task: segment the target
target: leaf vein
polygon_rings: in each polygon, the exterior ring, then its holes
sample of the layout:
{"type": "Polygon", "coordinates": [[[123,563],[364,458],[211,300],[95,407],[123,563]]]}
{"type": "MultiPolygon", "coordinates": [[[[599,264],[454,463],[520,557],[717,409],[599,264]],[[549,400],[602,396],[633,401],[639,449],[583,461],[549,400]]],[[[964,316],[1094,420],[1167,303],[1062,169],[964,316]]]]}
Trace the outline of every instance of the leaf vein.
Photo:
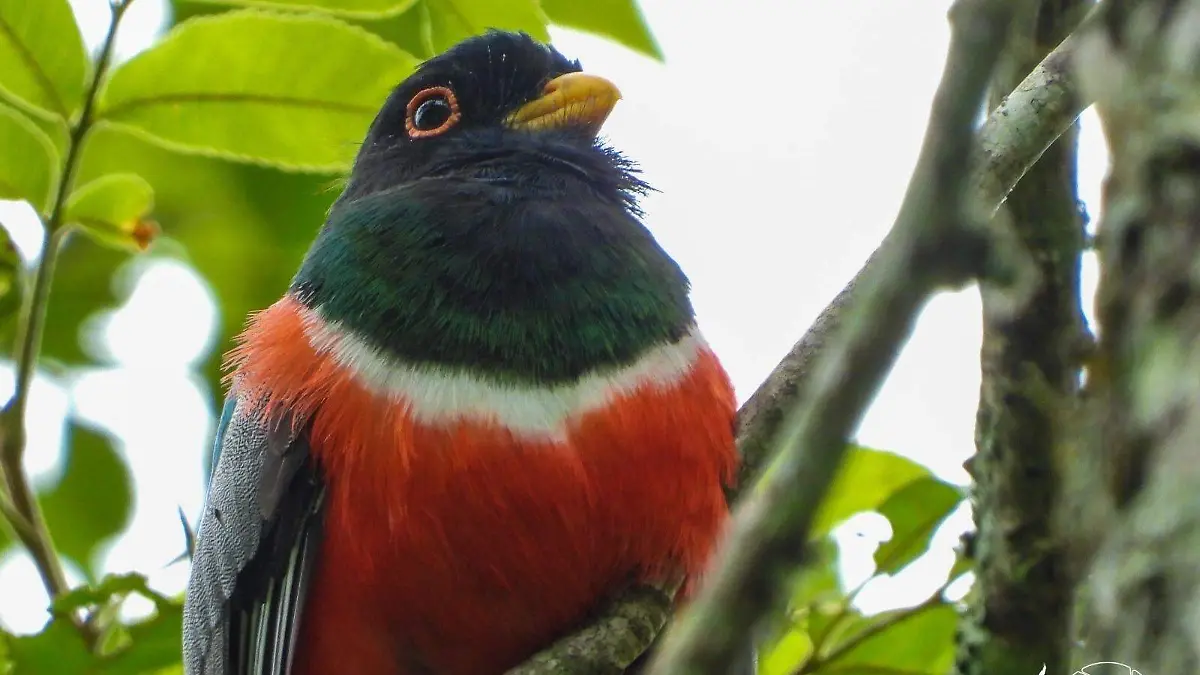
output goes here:
{"type": "Polygon", "coordinates": [[[38,83],[50,100],[57,113],[63,117],[67,117],[66,107],[50,80],[25,44],[21,41],[11,25],[0,15],[0,32],[6,35],[14,46],[19,55],[33,74],[38,83]]]}
{"type": "Polygon", "coordinates": [[[255,103],[331,111],[370,114],[375,111],[375,107],[296,97],[256,94],[190,92],[184,93],[166,94],[130,99],[100,112],[96,119],[114,119],[134,109],[178,103],[255,103]]]}

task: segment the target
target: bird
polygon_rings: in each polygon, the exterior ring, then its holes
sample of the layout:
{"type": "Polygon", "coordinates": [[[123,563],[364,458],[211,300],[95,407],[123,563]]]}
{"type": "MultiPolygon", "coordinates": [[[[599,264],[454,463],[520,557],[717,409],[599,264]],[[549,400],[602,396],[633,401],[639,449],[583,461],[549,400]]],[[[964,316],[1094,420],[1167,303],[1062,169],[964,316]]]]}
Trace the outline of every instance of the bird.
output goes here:
{"type": "Polygon", "coordinates": [[[687,276],[646,227],[640,201],[651,189],[638,166],[599,135],[621,95],[614,84],[525,33],[489,29],[425,61],[391,91],[368,128],[341,189],[281,299],[251,315],[226,357],[228,394],[218,421],[210,482],[198,528],[183,612],[183,650],[186,675],[500,675],[579,626],[607,598],[630,584],[683,581],[684,604],[710,568],[730,521],[724,490],[736,477],[735,392],[724,366],[698,328],[687,276]]]}

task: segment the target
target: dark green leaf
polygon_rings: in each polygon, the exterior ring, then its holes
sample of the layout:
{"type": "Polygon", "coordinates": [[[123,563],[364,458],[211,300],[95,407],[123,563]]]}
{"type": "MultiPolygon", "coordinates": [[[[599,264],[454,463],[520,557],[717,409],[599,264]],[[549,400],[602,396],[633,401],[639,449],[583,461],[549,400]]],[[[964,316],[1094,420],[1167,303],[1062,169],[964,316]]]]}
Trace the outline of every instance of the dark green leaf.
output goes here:
{"type": "Polygon", "coordinates": [[[346,170],[374,114],[394,86],[415,68],[416,58],[370,32],[328,16],[279,14],[250,9],[195,18],[177,27],[156,46],[134,57],[114,71],[102,94],[99,117],[136,129],[172,149],[305,171],[332,172],[346,170]]]}
{"type": "Polygon", "coordinates": [[[0,157],[0,199],[19,200],[28,200],[43,217],[48,213],[58,173],[59,157],[51,139],[27,117],[13,108],[0,104],[0,148],[4,149],[0,157]]]}
{"type": "Polygon", "coordinates": [[[898,610],[867,618],[867,625],[842,634],[840,644],[829,646],[837,651],[850,642],[858,642],[839,657],[828,662],[815,672],[831,675],[837,673],[848,675],[879,671],[942,675],[950,670],[954,661],[955,646],[954,637],[959,616],[953,606],[940,602],[932,602],[919,608],[898,610]],[[877,631],[868,635],[867,630],[877,631]]]}
{"type": "Polygon", "coordinates": [[[574,0],[541,0],[541,5],[552,23],[609,38],[634,50],[661,61],[663,55],[638,5],[637,0],[591,0],[585,3],[574,0]]]}
{"type": "Polygon", "coordinates": [[[877,549],[874,555],[878,573],[893,574],[917,558],[927,550],[932,535],[941,522],[957,508],[964,498],[960,489],[931,476],[915,480],[893,494],[878,508],[878,512],[888,518],[893,531],[892,538],[877,549]]]}
{"type": "Polygon", "coordinates": [[[428,10],[430,20],[432,41],[435,52],[442,52],[467,37],[484,33],[488,29],[520,30],[543,42],[550,42],[547,26],[548,20],[536,0],[423,0],[428,10]]]}
{"type": "Polygon", "coordinates": [[[24,289],[23,261],[7,230],[0,226],[0,325],[4,324],[11,318],[15,316],[21,305],[24,289]]]}
{"type": "Polygon", "coordinates": [[[194,0],[198,2],[206,2],[214,4],[289,10],[314,11],[349,17],[370,18],[393,14],[403,11],[412,5],[417,0],[194,0]]]}
{"type": "Polygon", "coordinates": [[[834,527],[857,513],[876,510],[896,492],[913,481],[930,475],[928,469],[908,459],[894,453],[855,446],[849,449],[844,462],[822,505],[814,522],[811,537],[821,537],[834,527]]]}
{"type": "Polygon", "coordinates": [[[71,425],[65,458],[65,472],[59,483],[40,496],[42,507],[59,552],[74,561],[91,574],[95,573],[95,555],[99,548],[124,528],[132,512],[132,487],[129,472],[121,457],[113,450],[111,438],[78,425],[71,425]]]}
{"type": "Polygon", "coordinates": [[[32,111],[67,118],[79,108],[83,94],[88,61],[81,35],[67,0],[6,0],[0,3],[0,93],[32,111]]]}
{"type": "Polygon", "coordinates": [[[154,191],[148,182],[140,176],[130,173],[110,174],[94,180],[76,189],[70,196],[66,205],[66,222],[78,226],[92,238],[104,244],[117,248],[144,252],[158,232],[158,224],[148,218],[154,204],[154,191]]]}

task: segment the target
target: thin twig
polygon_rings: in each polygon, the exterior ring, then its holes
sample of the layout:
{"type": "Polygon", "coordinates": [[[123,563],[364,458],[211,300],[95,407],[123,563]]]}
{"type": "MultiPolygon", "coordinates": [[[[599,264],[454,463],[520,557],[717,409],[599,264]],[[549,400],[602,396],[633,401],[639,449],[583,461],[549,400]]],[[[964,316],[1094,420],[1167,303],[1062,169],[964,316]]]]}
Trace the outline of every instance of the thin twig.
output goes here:
{"type": "Polygon", "coordinates": [[[0,515],[12,528],[18,538],[22,540],[33,539],[37,536],[36,531],[31,523],[21,514],[7,497],[0,491],[0,515]]]}
{"type": "MultiPolygon", "coordinates": [[[[65,208],[84,143],[92,125],[92,115],[98,92],[111,59],[119,22],[132,0],[126,0],[111,6],[112,20],[84,98],[79,118],[72,128],[52,209],[46,223],[46,231],[35,275],[33,290],[21,313],[15,350],[16,376],[14,396],[0,412],[0,460],[12,509],[23,519],[25,527],[14,523],[14,530],[31,555],[51,600],[68,591],[69,587],[50,532],[22,464],[26,441],[25,420],[31,386],[39,355],[56,259],[69,230],[64,226],[65,208]]],[[[76,623],[90,644],[95,640],[95,633],[82,622],[76,623]]]]}
{"type": "Polygon", "coordinates": [[[759,482],[738,506],[732,535],[725,547],[720,565],[693,604],[670,629],[650,672],[654,675],[699,675],[728,671],[765,616],[772,614],[788,595],[786,589],[805,548],[811,522],[843,459],[849,438],[913,328],[918,313],[933,292],[947,284],[960,284],[986,269],[991,251],[971,217],[976,205],[968,199],[967,171],[974,147],[973,126],[1018,4],[1005,0],[959,0],[951,10],[952,37],[943,79],[934,100],[925,141],[911,183],[890,236],[894,244],[881,255],[878,273],[869,277],[849,310],[847,322],[818,361],[807,404],[785,416],[781,426],[782,450],[759,482]]]}

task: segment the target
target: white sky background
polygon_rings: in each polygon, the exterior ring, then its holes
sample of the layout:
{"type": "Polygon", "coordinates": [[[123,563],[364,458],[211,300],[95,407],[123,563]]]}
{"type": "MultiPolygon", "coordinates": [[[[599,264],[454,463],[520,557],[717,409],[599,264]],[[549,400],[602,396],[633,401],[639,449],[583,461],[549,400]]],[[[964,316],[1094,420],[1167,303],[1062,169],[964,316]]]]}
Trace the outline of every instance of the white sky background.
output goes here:
{"type": "MultiPolygon", "coordinates": [[[[646,198],[647,225],[691,277],[700,322],[745,400],[865,260],[891,225],[916,157],[947,46],[949,0],[806,2],[761,0],[642,0],[642,6],[668,58],[664,66],[600,39],[553,28],[558,49],[616,82],[625,96],[605,127],[610,140],[642,165],[648,180],[662,192],[646,198]]],[[[201,457],[215,427],[203,382],[191,374],[192,364],[204,359],[215,338],[214,296],[203,280],[179,263],[134,257],[117,283],[129,300],[124,309],[96,319],[92,328],[106,335],[109,366],[65,379],[39,378],[32,393],[28,466],[38,483],[53,482],[60,469],[57,452],[67,407],[117,433],[136,482],[136,510],[132,525],[107,554],[107,572],[144,571],[163,592],[179,593],[186,583],[187,564],[165,565],[185,548],[176,506],[195,519],[203,503],[201,457]]],[[[915,458],[949,481],[967,483],[961,464],[973,451],[973,425],[979,383],[980,309],[974,288],[936,297],[858,433],[859,442],[915,458]]],[[[882,579],[859,597],[862,610],[876,611],[918,602],[944,578],[958,534],[970,523],[965,509],[935,537],[934,552],[891,579],[882,579]]],[[[45,620],[45,593],[27,556],[11,552],[0,561],[0,622],[18,632],[37,631],[45,620]]],[[[873,544],[887,535],[887,524],[867,518],[842,531],[845,579],[853,584],[870,574],[873,544]]],[[[137,0],[122,26],[117,55],[124,59],[151,43],[166,18],[163,0],[137,0]]],[[[1095,218],[1107,156],[1094,115],[1085,114],[1080,169],[1082,196],[1095,218]]],[[[87,44],[94,49],[107,29],[107,0],[72,0],[87,44]]],[[[36,251],[40,235],[26,208],[0,203],[0,221],[10,228],[23,251],[36,251]]],[[[1095,266],[1084,269],[1089,311],[1095,266]]],[[[11,367],[0,368],[0,389],[12,387],[11,367]]]]}

